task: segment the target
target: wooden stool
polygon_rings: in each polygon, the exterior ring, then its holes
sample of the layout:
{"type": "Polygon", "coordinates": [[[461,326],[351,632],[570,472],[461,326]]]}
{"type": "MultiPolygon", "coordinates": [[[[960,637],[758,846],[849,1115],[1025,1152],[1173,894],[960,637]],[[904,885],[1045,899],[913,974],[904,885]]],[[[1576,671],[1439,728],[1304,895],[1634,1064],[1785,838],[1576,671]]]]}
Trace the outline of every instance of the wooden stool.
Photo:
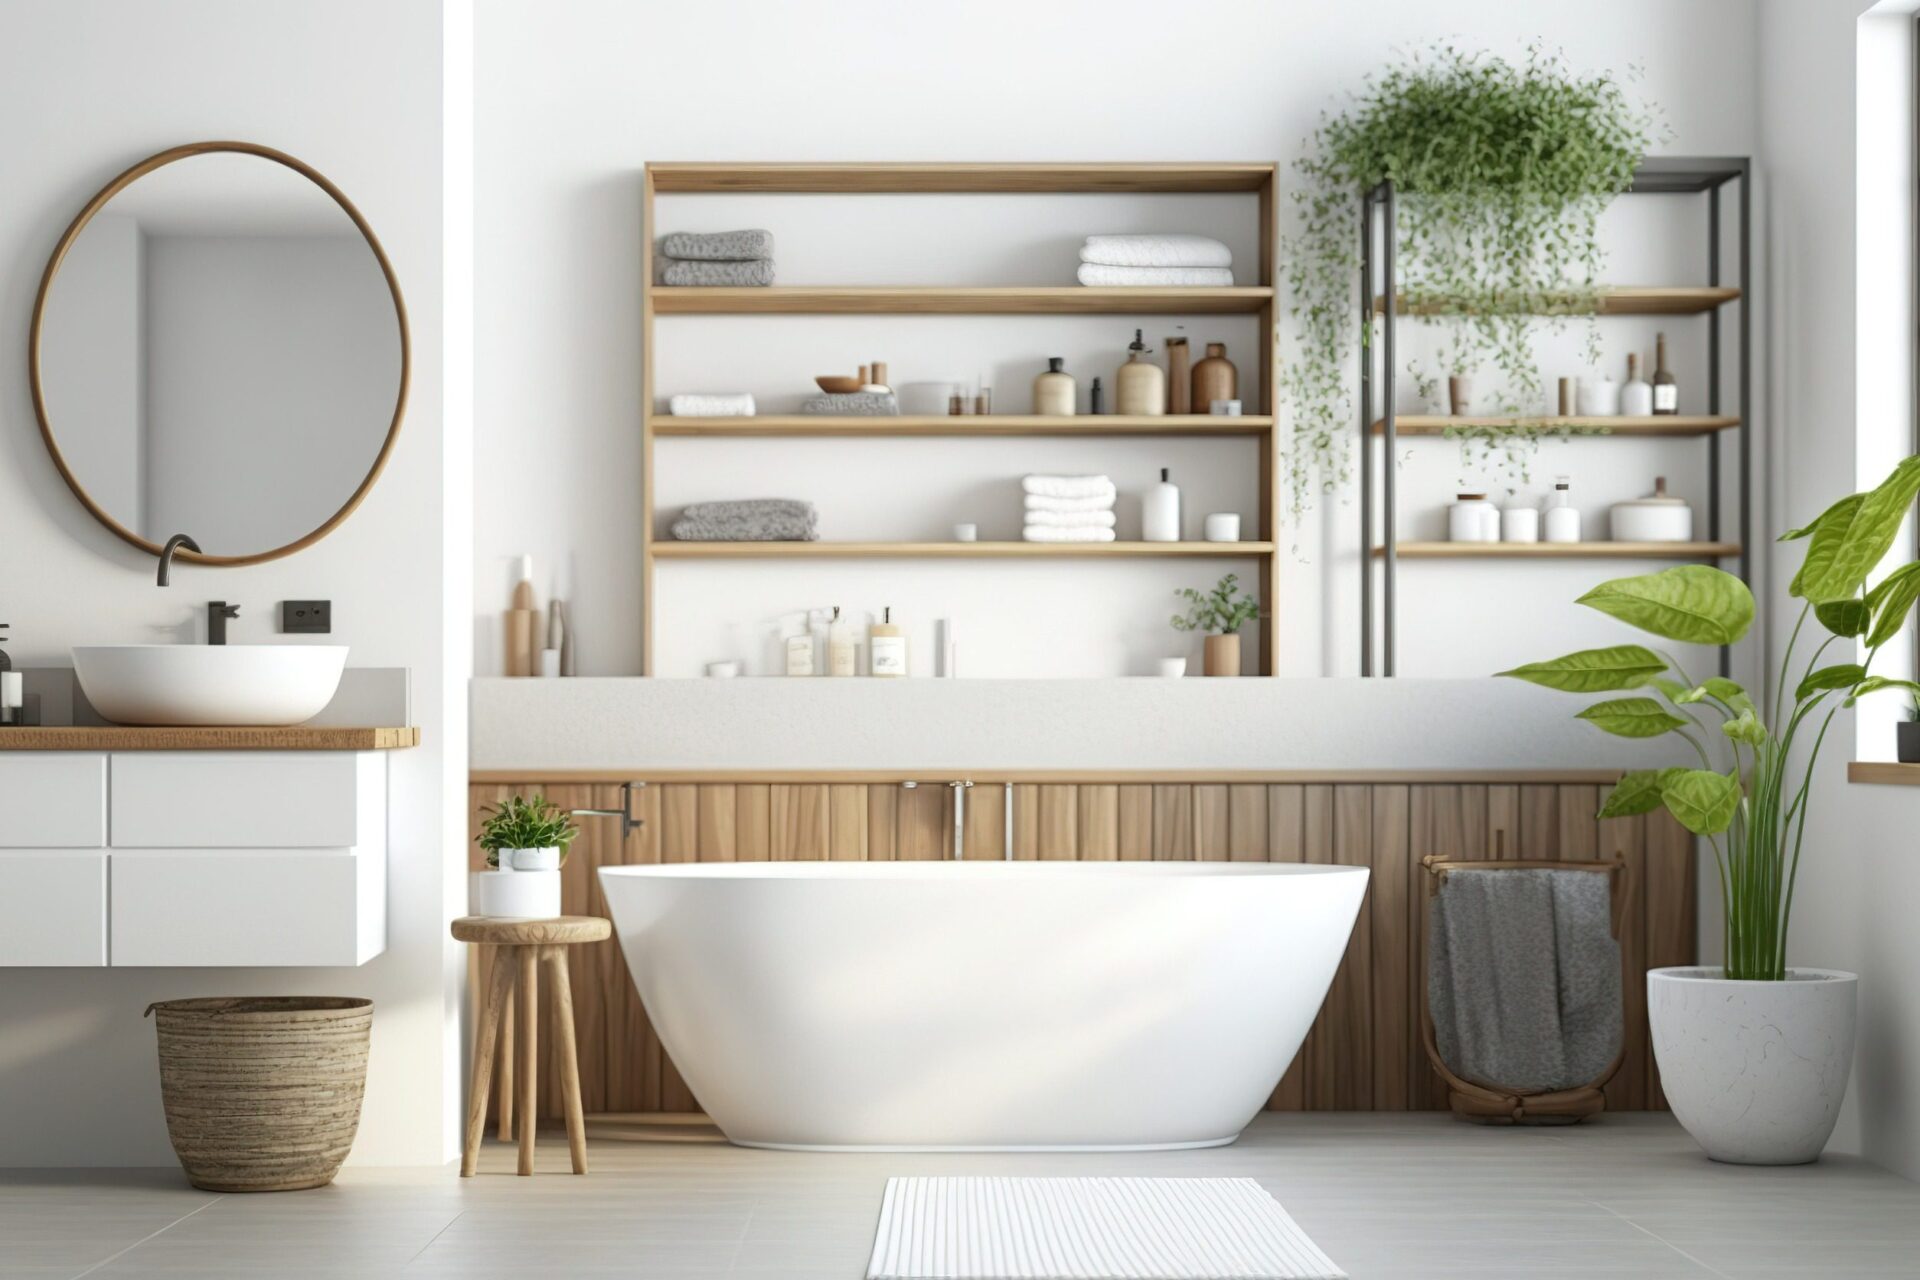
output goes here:
{"type": "MultiPolygon", "coordinates": [[[[610,921],[599,917],[565,916],[545,919],[464,917],[451,922],[452,937],[462,942],[492,945],[495,949],[488,980],[486,1001],[476,1035],[461,1173],[464,1178],[474,1175],[487,1103],[493,1061],[514,990],[519,990],[518,1045],[508,1044],[508,1053],[518,1047],[519,1176],[532,1175],[537,1101],[538,999],[538,965],[544,961],[548,966],[559,1046],[565,1117],[574,1174],[586,1174],[585,1132],[566,947],[605,940],[611,933],[610,921]]],[[[505,1086],[501,1097],[501,1134],[507,1136],[512,1115],[505,1086]]],[[[503,1087],[513,1081],[513,1063],[502,1063],[503,1087]]]]}

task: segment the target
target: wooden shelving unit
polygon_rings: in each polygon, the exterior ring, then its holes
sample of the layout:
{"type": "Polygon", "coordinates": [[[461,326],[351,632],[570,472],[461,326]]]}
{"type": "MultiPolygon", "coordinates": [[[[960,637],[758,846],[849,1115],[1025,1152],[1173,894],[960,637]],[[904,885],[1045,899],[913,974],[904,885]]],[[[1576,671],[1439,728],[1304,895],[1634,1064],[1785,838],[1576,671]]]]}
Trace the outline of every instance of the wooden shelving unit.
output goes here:
{"type": "Polygon", "coordinates": [[[649,163],[643,179],[643,493],[643,674],[655,674],[653,587],[656,563],[663,560],[972,559],[1115,559],[1169,557],[1254,558],[1261,563],[1253,582],[1262,606],[1261,672],[1278,670],[1277,629],[1273,624],[1278,598],[1276,463],[1278,445],[1272,400],[1278,373],[1275,327],[1278,196],[1274,163],[1192,164],[799,164],[649,163]],[[1257,539],[1235,543],[818,542],[804,543],[697,543],[654,539],[655,439],[809,439],[966,438],[1040,438],[1175,437],[1251,439],[1258,445],[1257,539]],[[1257,412],[1236,418],[1202,416],[1057,418],[1022,415],[867,418],[820,417],[678,418],[655,412],[655,317],[685,315],[1097,315],[1248,315],[1258,318],[1260,340],[1257,412]],[[949,286],[771,286],[757,289],[652,286],[656,196],[681,193],[952,194],[1246,193],[1255,197],[1258,252],[1254,285],[1213,288],[1104,288],[1069,285],[949,286]]]}
{"type": "MultiPolygon", "coordinates": [[[[1397,436],[1444,436],[1453,430],[1482,428],[1534,430],[1546,436],[1568,431],[1599,436],[1689,438],[1740,427],[1739,417],[1720,415],[1687,415],[1584,417],[1579,416],[1530,418],[1491,416],[1399,415],[1395,421],[1397,436]]],[[[1385,420],[1375,419],[1370,432],[1376,436],[1385,434],[1385,420]]]]}
{"type": "MultiPolygon", "coordinates": [[[[1597,559],[1611,558],[1644,559],[1712,560],[1740,555],[1740,545],[1729,542],[1623,542],[1601,541],[1570,543],[1474,543],[1442,542],[1399,542],[1395,550],[1401,558],[1420,559],[1597,559]]],[[[1386,547],[1374,547],[1373,553],[1377,558],[1385,555],[1386,547]]]]}

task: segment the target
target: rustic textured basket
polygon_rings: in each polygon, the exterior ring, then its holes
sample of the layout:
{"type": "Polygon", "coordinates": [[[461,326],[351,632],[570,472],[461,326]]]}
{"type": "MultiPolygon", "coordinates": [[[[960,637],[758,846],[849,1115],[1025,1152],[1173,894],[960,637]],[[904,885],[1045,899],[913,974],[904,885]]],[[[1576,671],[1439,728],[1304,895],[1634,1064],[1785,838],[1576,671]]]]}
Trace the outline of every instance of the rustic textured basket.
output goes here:
{"type": "Polygon", "coordinates": [[[190,999],[158,1002],[146,1011],[157,1015],[158,1049],[164,1108],[170,1140],[194,1187],[232,1192],[298,1190],[331,1183],[354,1140],[362,1104],[373,1002],[361,998],[292,997],[190,999]]]}

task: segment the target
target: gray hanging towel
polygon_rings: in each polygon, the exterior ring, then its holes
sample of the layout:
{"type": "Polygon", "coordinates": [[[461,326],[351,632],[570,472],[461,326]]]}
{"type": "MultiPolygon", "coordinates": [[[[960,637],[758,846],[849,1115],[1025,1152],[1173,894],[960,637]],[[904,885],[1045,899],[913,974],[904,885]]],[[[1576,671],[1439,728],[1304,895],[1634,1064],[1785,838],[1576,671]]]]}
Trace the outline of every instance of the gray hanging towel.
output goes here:
{"type": "Polygon", "coordinates": [[[1620,951],[1610,927],[1612,877],[1592,870],[1448,870],[1430,905],[1428,996],[1439,1056],[1461,1078],[1492,1088],[1552,1091],[1588,1085],[1600,1078],[1620,1050],[1623,1034],[1620,951]]]}

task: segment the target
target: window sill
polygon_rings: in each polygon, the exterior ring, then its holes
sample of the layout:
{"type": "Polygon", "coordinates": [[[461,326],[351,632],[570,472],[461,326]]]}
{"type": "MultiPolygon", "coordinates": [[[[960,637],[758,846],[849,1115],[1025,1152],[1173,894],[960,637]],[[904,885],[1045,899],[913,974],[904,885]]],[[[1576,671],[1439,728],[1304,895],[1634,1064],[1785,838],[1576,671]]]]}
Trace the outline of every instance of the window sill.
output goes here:
{"type": "Polygon", "coordinates": [[[1920,786],[1920,763],[1870,762],[1856,762],[1848,764],[1848,782],[1856,784],[1878,784],[1920,786]]]}

